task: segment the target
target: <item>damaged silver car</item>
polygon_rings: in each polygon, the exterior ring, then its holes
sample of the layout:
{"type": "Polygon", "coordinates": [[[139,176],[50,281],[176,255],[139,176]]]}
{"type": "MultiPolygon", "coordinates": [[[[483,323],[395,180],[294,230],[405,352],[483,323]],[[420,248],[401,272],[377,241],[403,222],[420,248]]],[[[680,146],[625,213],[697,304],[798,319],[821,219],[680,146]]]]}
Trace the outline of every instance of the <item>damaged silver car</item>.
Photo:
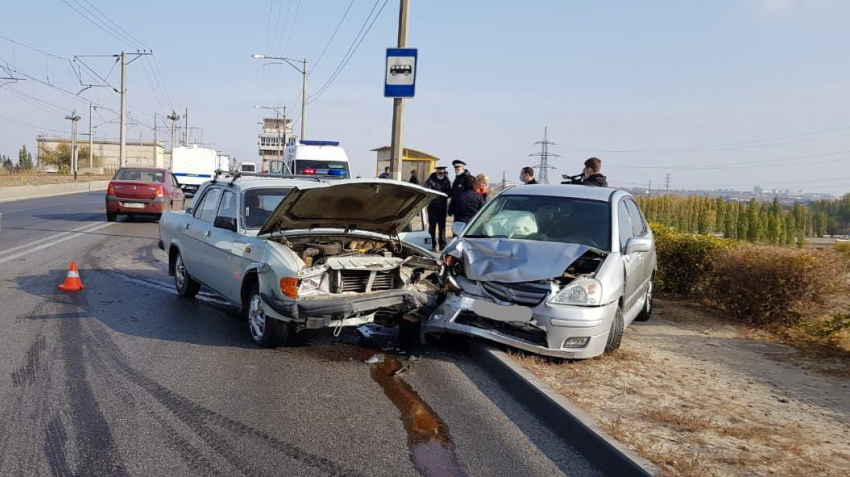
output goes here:
{"type": "Polygon", "coordinates": [[[459,236],[444,250],[445,278],[448,296],[424,324],[424,333],[455,333],[482,338],[543,355],[571,359],[591,358],[619,347],[625,328],[634,320],[647,320],[651,314],[656,258],[653,234],[633,197],[624,191],[602,188],[565,185],[552,186],[536,185],[509,189],[495,198],[468,224],[453,224],[459,236]]]}
{"type": "Polygon", "coordinates": [[[400,230],[431,201],[442,194],[404,182],[381,180],[342,180],[328,183],[300,179],[254,178],[214,180],[202,186],[192,207],[185,212],[167,212],[160,222],[161,247],[169,253],[169,270],[179,294],[190,297],[197,294],[202,284],[241,307],[246,312],[251,339],[263,347],[284,345],[292,334],[305,329],[356,326],[375,321],[413,329],[420,320],[428,317],[438,303],[442,262],[427,251],[400,238],[400,230]]]}

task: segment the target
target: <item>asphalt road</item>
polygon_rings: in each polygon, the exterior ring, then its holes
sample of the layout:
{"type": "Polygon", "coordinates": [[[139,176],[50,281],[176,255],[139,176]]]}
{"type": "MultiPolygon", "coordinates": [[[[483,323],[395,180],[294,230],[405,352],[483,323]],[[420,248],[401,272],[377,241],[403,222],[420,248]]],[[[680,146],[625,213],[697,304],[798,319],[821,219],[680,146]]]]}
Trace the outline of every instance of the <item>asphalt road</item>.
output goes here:
{"type": "Polygon", "coordinates": [[[388,351],[385,362],[369,366],[362,361],[394,342],[391,330],[374,329],[375,335],[348,330],[335,339],[328,331],[301,336],[295,346],[273,350],[260,349],[249,342],[247,327],[237,310],[206,290],[195,300],[178,298],[166,270],[166,255],[157,248],[158,224],[149,220],[105,222],[102,192],[0,204],[4,222],[0,244],[0,475],[5,476],[184,476],[360,475],[367,476],[441,475],[508,476],[599,475],[589,463],[513,400],[456,346],[427,349],[422,359],[414,362],[388,351]],[[58,291],[71,260],[77,260],[86,290],[74,294],[58,291]]]}

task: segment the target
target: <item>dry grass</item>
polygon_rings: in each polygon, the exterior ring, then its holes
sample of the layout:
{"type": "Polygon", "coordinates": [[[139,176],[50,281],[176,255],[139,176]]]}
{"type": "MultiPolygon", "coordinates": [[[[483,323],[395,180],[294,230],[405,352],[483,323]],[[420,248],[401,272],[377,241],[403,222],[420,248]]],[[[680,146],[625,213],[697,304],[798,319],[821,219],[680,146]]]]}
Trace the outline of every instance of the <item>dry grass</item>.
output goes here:
{"type": "MultiPolygon", "coordinates": [[[[33,173],[28,173],[24,174],[0,174],[0,187],[5,187],[34,185],[57,184],[73,182],[73,175],[68,175],[33,173]]],[[[78,175],[77,182],[85,182],[94,181],[109,180],[113,177],[109,175],[102,176],[98,175],[78,175]]]]}
{"type": "MultiPolygon", "coordinates": [[[[663,310],[663,324],[657,317],[636,336],[630,328],[620,350],[592,360],[568,362],[515,352],[508,353],[539,378],[564,395],[593,417],[604,431],[656,464],[665,475],[676,476],[826,475],[850,475],[850,457],[842,444],[850,433],[850,420],[840,414],[844,408],[812,407],[806,401],[819,402],[814,386],[811,397],[784,398],[782,378],[775,373],[777,366],[792,369],[794,359],[805,359],[804,355],[780,357],[754,353],[740,361],[730,361],[727,348],[717,348],[717,343],[725,339],[740,340],[743,329],[750,335],[777,341],[782,339],[774,333],[719,319],[715,311],[678,302],[668,308],[666,300],[659,300],[663,310]],[[762,371],[772,373],[766,383],[759,380],[762,371]]],[[[792,380],[815,384],[815,380],[832,378],[818,377],[819,366],[804,368],[813,371],[802,377],[802,369],[792,380]]],[[[847,378],[850,367],[829,368],[835,376],[847,378]]]]}

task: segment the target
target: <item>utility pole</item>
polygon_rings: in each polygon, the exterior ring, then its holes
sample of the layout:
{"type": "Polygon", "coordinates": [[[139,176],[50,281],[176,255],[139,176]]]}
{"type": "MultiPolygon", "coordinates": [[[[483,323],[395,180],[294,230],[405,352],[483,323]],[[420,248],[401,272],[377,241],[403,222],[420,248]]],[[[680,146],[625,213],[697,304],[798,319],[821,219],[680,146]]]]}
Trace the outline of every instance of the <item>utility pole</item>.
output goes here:
{"type": "Polygon", "coordinates": [[[671,173],[667,173],[666,176],[666,193],[669,194],[670,180],[671,173]]]}
{"type": "Polygon", "coordinates": [[[538,141],[533,144],[537,145],[541,145],[541,152],[532,154],[529,154],[529,157],[540,157],[540,163],[537,167],[539,168],[539,181],[544,184],[548,184],[548,170],[556,167],[549,165],[549,158],[558,158],[562,156],[549,152],[549,146],[557,144],[548,140],[548,127],[544,127],[544,137],[542,141],[538,141]]]}
{"type": "Polygon", "coordinates": [[[180,118],[180,116],[176,115],[176,112],[172,111],[172,114],[166,117],[171,121],[171,140],[170,138],[171,151],[173,155],[173,153],[176,141],[176,123],[180,118]]]}
{"type": "Polygon", "coordinates": [[[71,167],[74,177],[75,182],[77,178],[77,161],[78,157],[77,140],[77,123],[81,118],[77,115],[74,109],[70,115],[65,117],[66,120],[72,121],[72,144],[71,163],[71,167]]]}
{"type": "Polygon", "coordinates": [[[93,123],[92,125],[93,106],[91,102],[88,109],[90,109],[89,116],[89,169],[93,168],[93,123]]]}
{"type": "MultiPolygon", "coordinates": [[[[391,158],[390,163],[393,180],[402,180],[403,142],[403,130],[404,98],[394,98],[393,107],[393,122],[391,142],[391,158]]],[[[398,33],[398,48],[406,48],[408,35],[409,11],[409,6],[410,0],[400,0],[399,24],[398,33]]]]}
{"type": "Polygon", "coordinates": [[[648,182],[648,195],[651,196],[652,188],[652,182],[651,177],[648,182]]]}
{"type": "Polygon", "coordinates": [[[120,55],[121,67],[120,110],[120,139],[119,162],[119,168],[124,167],[126,163],[126,123],[127,109],[126,104],[127,82],[127,68],[126,53],[122,51],[120,55]]]}
{"type": "Polygon", "coordinates": [[[186,108],[184,114],[185,127],[184,134],[184,146],[188,147],[189,145],[189,133],[188,112],[188,108],[186,108]]]}
{"type": "Polygon", "coordinates": [[[307,89],[307,79],[308,75],[307,64],[307,59],[305,58],[302,63],[303,68],[302,71],[302,96],[301,112],[300,139],[306,139],[305,135],[306,113],[307,89]]]}

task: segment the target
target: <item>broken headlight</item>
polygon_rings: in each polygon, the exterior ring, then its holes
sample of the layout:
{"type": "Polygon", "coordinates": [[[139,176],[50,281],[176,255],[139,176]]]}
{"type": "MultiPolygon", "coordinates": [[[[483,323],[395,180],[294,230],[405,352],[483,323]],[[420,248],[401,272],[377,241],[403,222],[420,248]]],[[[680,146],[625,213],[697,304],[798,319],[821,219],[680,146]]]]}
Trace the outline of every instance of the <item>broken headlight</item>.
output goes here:
{"type": "Polygon", "coordinates": [[[300,283],[299,292],[302,294],[317,290],[320,288],[322,280],[323,275],[317,275],[315,276],[301,279],[300,283]]]}
{"type": "Polygon", "coordinates": [[[592,278],[583,277],[575,280],[560,290],[554,297],[549,300],[549,304],[562,305],[596,306],[601,304],[602,296],[602,285],[600,281],[592,278]]]}

